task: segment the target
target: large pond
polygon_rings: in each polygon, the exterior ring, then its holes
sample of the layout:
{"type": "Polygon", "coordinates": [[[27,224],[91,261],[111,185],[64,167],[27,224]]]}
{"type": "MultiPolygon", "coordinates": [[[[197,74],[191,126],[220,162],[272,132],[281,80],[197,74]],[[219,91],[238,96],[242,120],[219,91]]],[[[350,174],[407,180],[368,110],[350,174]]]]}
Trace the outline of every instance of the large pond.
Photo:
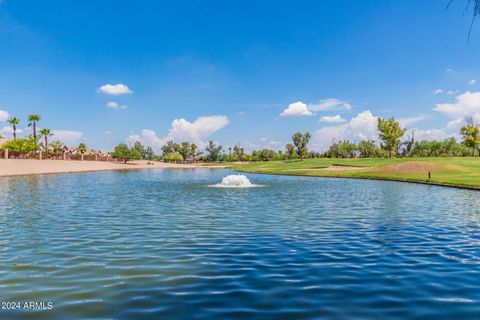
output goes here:
{"type": "Polygon", "coordinates": [[[299,319],[398,319],[413,318],[436,319],[480,319],[480,192],[395,182],[318,178],[247,175],[252,182],[264,186],[252,188],[215,188],[210,186],[233,172],[221,169],[194,169],[190,170],[153,170],[51,175],[0,179],[0,295],[2,302],[21,302],[21,310],[0,310],[0,319],[299,319]],[[24,302],[37,302],[36,311],[24,307],[24,302]]]}

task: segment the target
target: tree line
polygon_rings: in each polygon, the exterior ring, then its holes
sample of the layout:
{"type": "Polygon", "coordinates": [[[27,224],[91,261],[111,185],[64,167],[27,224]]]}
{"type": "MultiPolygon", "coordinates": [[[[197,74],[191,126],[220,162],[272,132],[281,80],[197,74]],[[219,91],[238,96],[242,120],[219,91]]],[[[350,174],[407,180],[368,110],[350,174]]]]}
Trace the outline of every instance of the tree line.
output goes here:
{"type": "Polygon", "coordinates": [[[377,128],[379,135],[380,145],[372,140],[363,140],[357,143],[347,140],[342,140],[332,144],[321,156],[331,158],[354,158],[358,157],[365,158],[384,158],[401,156],[402,157],[459,157],[480,155],[480,126],[474,117],[467,117],[465,126],[460,129],[461,143],[452,137],[442,141],[426,140],[415,141],[413,132],[409,139],[401,141],[407,130],[401,127],[400,123],[393,118],[388,119],[378,118],[377,123],[377,128]]]}
{"type": "MultiPolygon", "coordinates": [[[[286,144],[284,152],[266,148],[258,150],[254,150],[250,153],[245,152],[244,148],[238,145],[224,149],[220,144],[210,140],[204,151],[200,151],[196,144],[185,141],[178,143],[169,140],[161,149],[161,154],[156,154],[150,146],[145,146],[139,142],[135,142],[132,146],[122,143],[116,146],[111,154],[111,158],[121,158],[125,161],[142,159],[149,160],[158,160],[170,162],[222,162],[287,160],[324,157],[329,158],[371,158],[400,157],[480,156],[480,123],[473,117],[466,117],[464,126],[459,131],[462,141],[458,142],[455,138],[449,138],[442,141],[415,141],[413,135],[407,139],[402,140],[407,130],[401,127],[400,123],[392,117],[388,119],[378,118],[377,125],[379,144],[372,140],[363,140],[356,143],[349,140],[342,140],[332,143],[326,151],[322,152],[309,151],[308,147],[311,137],[310,133],[297,132],[292,135],[291,142],[286,144]]],[[[7,120],[11,124],[13,139],[6,142],[1,148],[24,153],[40,151],[39,139],[43,139],[43,148],[47,159],[49,154],[58,156],[66,146],[60,141],[48,141],[54,135],[49,128],[38,129],[38,124],[41,118],[38,114],[32,114],[27,117],[28,126],[32,128],[32,133],[24,138],[17,137],[17,127],[20,122],[19,118],[13,117],[7,120]]],[[[87,146],[82,141],[75,150],[82,156],[87,152],[87,146]]]]}
{"type": "Polygon", "coordinates": [[[176,143],[169,140],[161,149],[161,155],[156,155],[150,147],[145,147],[138,141],[131,148],[124,144],[117,145],[115,153],[118,157],[134,159],[161,160],[169,162],[184,162],[189,161],[220,162],[290,160],[297,159],[302,160],[308,158],[382,158],[403,157],[445,157],[454,156],[459,157],[480,155],[480,124],[472,117],[465,118],[467,124],[460,129],[461,143],[452,137],[441,141],[420,140],[415,142],[413,135],[407,139],[402,140],[407,130],[401,127],[400,123],[393,117],[388,119],[378,117],[377,126],[379,143],[373,140],[362,140],[357,143],[349,140],[342,140],[332,143],[326,151],[322,152],[309,151],[308,147],[311,137],[310,133],[297,132],[292,135],[291,142],[286,144],[284,152],[266,148],[258,150],[254,150],[249,154],[239,145],[226,148],[210,140],[204,152],[199,151],[196,144],[187,142],[176,143]]]}
{"type": "MultiPolygon", "coordinates": [[[[32,127],[32,134],[29,134],[26,138],[21,138],[17,137],[17,127],[21,121],[18,117],[10,117],[7,121],[11,126],[13,139],[6,142],[1,148],[6,149],[23,153],[26,153],[40,150],[39,141],[42,137],[44,141],[44,148],[49,151],[49,139],[53,134],[51,131],[51,129],[45,128],[38,130],[38,123],[41,119],[41,116],[37,114],[31,114],[27,117],[28,127],[32,127]]],[[[55,147],[59,144],[53,142],[53,146],[50,147],[55,147]]]]}
{"type": "MultiPolygon", "coordinates": [[[[27,118],[28,127],[32,128],[32,133],[25,137],[18,137],[17,134],[18,126],[22,120],[16,117],[10,117],[7,121],[11,126],[13,139],[8,141],[1,146],[1,149],[6,149],[22,154],[36,153],[41,150],[45,153],[44,157],[47,158],[50,156],[59,156],[65,151],[65,144],[58,140],[50,141],[50,139],[54,134],[51,129],[47,128],[38,129],[38,125],[41,119],[41,116],[37,114],[30,114],[27,118]]],[[[76,149],[83,159],[84,154],[87,152],[87,147],[85,143],[81,142],[76,149]]]]}

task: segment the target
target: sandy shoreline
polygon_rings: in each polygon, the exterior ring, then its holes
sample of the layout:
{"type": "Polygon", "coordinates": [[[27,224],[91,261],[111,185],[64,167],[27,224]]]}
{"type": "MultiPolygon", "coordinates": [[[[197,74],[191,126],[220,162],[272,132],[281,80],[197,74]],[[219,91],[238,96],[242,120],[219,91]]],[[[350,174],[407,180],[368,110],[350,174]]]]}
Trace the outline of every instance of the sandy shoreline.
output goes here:
{"type": "Polygon", "coordinates": [[[136,161],[126,164],[121,163],[93,161],[53,160],[36,160],[14,159],[10,159],[6,160],[0,160],[0,177],[5,176],[35,175],[40,174],[66,173],[95,171],[114,170],[124,170],[162,168],[167,169],[176,168],[190,168],[207,167],[202,164],[182,164],[168,163],[153,161],[136,161]]]}

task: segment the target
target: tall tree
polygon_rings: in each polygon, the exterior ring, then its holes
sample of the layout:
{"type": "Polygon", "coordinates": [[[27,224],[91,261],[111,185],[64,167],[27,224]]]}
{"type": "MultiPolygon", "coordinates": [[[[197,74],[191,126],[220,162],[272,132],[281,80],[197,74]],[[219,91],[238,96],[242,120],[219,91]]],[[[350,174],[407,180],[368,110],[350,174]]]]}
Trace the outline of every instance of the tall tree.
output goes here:
{"type": "Polygon", "coordinates": [[[358,145],[358,150],[360,154],[360,157],[367,158],[374,157],[376,153],[377,149],[377,147],[374,141],[366,140],[362,140],[358,145]]]}
{"type": "Polygon", "coordinates": [[[137,141],[134,144],[133,149],[137,150],[142,156],[142,159],[146,157],[144,157],[145,155],[145,148],[143,144],[141,142],[137,141]]]}
{"type": "Polygon", "coordinates": [[[162,153],[164,156],[171,153],[175,152],[177,148],[175,143],[171,140],[169,140],[165,145],[161,147],[162,151],[162,153]]]}
{"type": "MultiPolygon", "coordinates": [[[[476,155],[475,154],[475,149],[479,148],[480,146],[480,127],[478,122],[476,122],[474,117],[467,117],[466,120],[466,125],[461,128],[460,133],[462,137],[464,145],[467,147],[472,148],[472,156],[476,155]]],[[[480,148],[479,150],[479,157],[480,155],[480,148]]]]}
{"type": "Polygon", "coordinates": [[[15,127],[19,124],[20,120],[18,118],[14,117],[11,118],[6,121],[12,125],[13,133],[13,138],[15,141],[17,137],[16,134],[17,127],[15,127]]]}
{"type": "Polygon", "coordinates": [[[146,146],[148,147],[144,149],[144,153],[142,157],[143,159],[150,160],[154,160],[155,156],[155,153],[153,149],[149,146],[146,146]]]}
{"type": "Polygon", "coordinates": [[[234,155],[235,153],[240,160],[243,157],[244,153],[244,148],[243,148],[239,145],[235,145],[233,149],[234,155]]]}
{"type": "Polygon", "coordinates": [[[81,155],[81,159],[83,162],[84,158],[84,154],[86,153],[87,149],[87,148],[86,144],[82,142],[83,143],[80,143],[77,149],[78,151],[81,155]]]}
{"type": "Polygon", "coordinates": [[[190,155],[191,153],[191,146],[189,142],[181,142],[178,152],[182,155],[184,161],[186,161],[189,154],[190,155]]]}
{"type": "Polygon", "coordinates": [[[45,128],[40,131],[41,135],[44,137],[45,144],[45,148],[46,154],[48,157],[48,137],[53,136],[50,129],[45,128]]]}
{"type": "Polygon", "coordinates": [[[275,159],[277,156],[276,152],[273,150],[265,148],[259,151],[259,160],[264,161],[269,161],[275,159]]]}
{"type": "Polygon", "coordinates": [[[122,158],[125,164],[130,160],[137,160],[141,159],[142,156],[139,150],[135,148],[130,148],[125,144],[123,143],[116,146],[115,145],[114,151],[112,154],[113,159],[114,158],[122,158]]]}
{"type": "Polygon", "coordinates": [[[300,157],[302,161],[304,157],[308,155],[308,150],[307,146],[310,140],[311,136],[309,132],[307,132],[304,134],[300,133],[302,132],[297,132],[292,136],[293,144],[295,145],[297,153],[300,157]]]}
{"type": "Polygon", "coordinates": [[[393,118],[386,119],[379,117],[377,124],[377,128],[379,132],[379,137],[383,142],[382,147],[387,151],[390,158],[396,156],[400,143],[401,137],[405,134],[405,129],[401,128],[400,123],[393,118]]]}
{"type": "Polygon", "coordinates": [[[218,160],[220,156],[222,150],[222,146],[220,145],[217,146],[213,141],[209,141],[209,143],[206,149],[207,153],[208,151],[207,159],[214,162],[218,160]]]}
{"type": "Polygon", "coordinates": [[[35,144],[37,144],[37,132],[36,128],[37,124],[40,120],[41,119],[40,115],[36,114],[32,114],[28,116],[29,125],[28,123],[29,128],[31,126],[33,130],[33,136],[35,144]]]}
{"type": "Polygon", "coordinates": [[[190,146],[190,155],[192,156],[194,163],[196,159],[196,157],[200,154],[198,153],[197,152],[198,146],[194,143],[193,142],[190,146]]]}
{"type": "Polygon", "coordinates": [[[289,162],[291,162],[291,160],[294,156],[295,152],[295,147],[292,143],[288,143],[286,146],[286,151],[289,162]]]}
{"type": "Polygon", "coordinates": [[[56,156],[58,156],[60,152],[61,152],[64,147],[64,144],[62,142],[58,141],[52,141],[50,144],[50,145],[52,148],[55,155],[56,156]]]}

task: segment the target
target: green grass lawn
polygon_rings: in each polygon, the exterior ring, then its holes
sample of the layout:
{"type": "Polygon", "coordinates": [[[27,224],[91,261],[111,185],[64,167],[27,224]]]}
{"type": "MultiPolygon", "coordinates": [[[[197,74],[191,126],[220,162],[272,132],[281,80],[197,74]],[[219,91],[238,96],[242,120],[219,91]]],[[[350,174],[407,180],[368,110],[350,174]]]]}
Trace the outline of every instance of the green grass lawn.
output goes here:
{"type": "Polygon", "coordinates": [[[385,159],[308,159],[303,161],[297,160],[290,162],[284,161],[259,162],[232,166],[235,170],[244,172],[289,175],[322,176],[331,177],[365,178],[368,179],[384,179],[415,182],[425,182],[453,186],[471,187],[480,188],[480,158],[464,157],[466,158],[453,158],[439,157],[437,158],[407,158],[385,159]],[[325,170],[333,165],[336,170],[325,170]],[[431,172],[431,178],[428,182],[428,172],[431,172]],[[360,169],[352,170],[352,167],[360,167],[360,169]],[[343,171],[340,166],[347,166],[343,171]]]}

